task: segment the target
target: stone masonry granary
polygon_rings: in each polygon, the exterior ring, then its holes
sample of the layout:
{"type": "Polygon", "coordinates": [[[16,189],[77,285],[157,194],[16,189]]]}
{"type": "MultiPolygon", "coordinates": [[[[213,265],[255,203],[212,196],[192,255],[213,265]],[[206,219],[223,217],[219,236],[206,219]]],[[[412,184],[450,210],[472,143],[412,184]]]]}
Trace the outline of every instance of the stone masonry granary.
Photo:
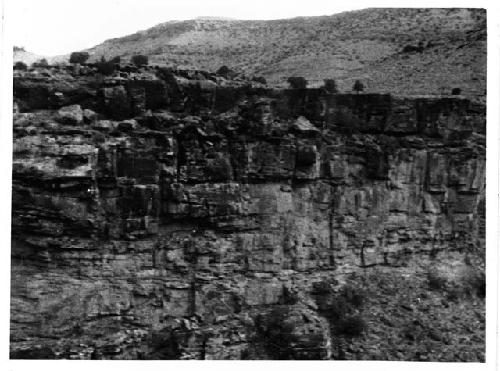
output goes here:
{"type": "Polygon", "coordinates": [[[432,263],[438,268],[463,260],[483,270],[484,260],[485,149],[485,106],[460,97],[406,97],[372,94],[331,94],[321,89],[273,89],[252,81],[230,81],[203,71],[168,71],[154,67],[121,69],[118,77],[100,77],[89,66],[78,69],[70,66],[14,73],[14,127],[12,245],[11,358],[133,359],[235,359],[274,358],[266,344],[269,320],[284,312],[280,323],[292,340],[283,339],[288,354],[279,357],[298,359],[338,359],[336,332],[321,312],[316,293],[326,283],[334,292],[353,277],[374,270],[414,276],[432,263]]]}

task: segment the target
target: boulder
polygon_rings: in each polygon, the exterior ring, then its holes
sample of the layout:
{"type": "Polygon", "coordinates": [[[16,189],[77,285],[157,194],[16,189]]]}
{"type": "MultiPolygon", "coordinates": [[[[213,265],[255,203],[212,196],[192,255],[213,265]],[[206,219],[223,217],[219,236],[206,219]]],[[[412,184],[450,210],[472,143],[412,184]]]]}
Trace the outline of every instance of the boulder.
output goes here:
{"type": "Polygon", "coordinates": [[[88,109],[84,109],[83,112],[83,114],[84,122],[89,123],[93,122],[97,118],[97,114],[92,110],[88,109]]]}
{"type": "Polygon", "coordinates": [[[74,125],[78,125],[82,123],[84,118],[84,114],[82,109],[80,105],[75,104],[75,105],[66,106],[58,110],[58,121],[65,124],[74,125]]]}
{"type": "Polygon", "coordinates": [[[119,131],[128,132],[137,129],[138,125],[137,121],[135,119],[131,119],[129,120],[124,120],[120,122],[117,124],[117,128],[119,131]]]}
{"type": "Polygon", "coordinates": [[[292,124],[290,129],[299,133],[308,134],[316,134],[320,132],[320,130],[311,123],[308,119],[303,116],[299,116],[292,124]]]}
{"type": "Polygon", "coordinates": [[[110,131],[116,128],[118,124],[119,123],[109,120],[96,120],[91,126],[93,129],[101,131],[110,131]]]}

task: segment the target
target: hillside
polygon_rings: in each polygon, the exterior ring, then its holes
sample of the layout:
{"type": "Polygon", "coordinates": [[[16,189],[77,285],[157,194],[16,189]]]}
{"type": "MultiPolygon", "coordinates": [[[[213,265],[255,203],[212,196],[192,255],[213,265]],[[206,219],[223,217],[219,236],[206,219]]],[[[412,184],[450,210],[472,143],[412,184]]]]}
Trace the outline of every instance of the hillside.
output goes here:
{"type": "Polygon", "coordinates": [[[25,50],[24,48],[20,47],[14,47],[13,52],[13,62],[20,62],[18,61],[28,64],[26,65],[30,65],[35,62],[38,61],[44,57],[25,50]]]}
{"type": "Polygon", "coordinates": [[[69,56],[65,55],[55,56],[46,56],[33,53],[21,47],[14,46],[13,51],[13,63],[20,62],[30,65],[43,59],[47,60],[49,64],[64,62],[68,60],[69,56]]]}
{"type": "Polygon", "coordinates": [[[260,21],[203,18],[184,21],[170,21],[125,37],[111,39],[89,50],[94,58],[120,56],[129,57],[136,53],[148,54],[152,63],[169,64],[181,68],[194,68],[214,71],[224,64],[248,75],[262,75],[272,84],[285,84],[287,76],[306,76],[311,86],[319,86],[324,78],[335,78],[341,91],[350,91],[354,79],[362,79],[368,91],[401,94],[434,94],[447,93],[454,87],[460,87],[463,95],[483,101],[485,93],[486,65],[486,12],[481,9],[401,9],[368,9],[318,17],[304,17],[280,20],[260,21]],[[402,52],[406,45],[415,47],[413,51],[402,52]]]}

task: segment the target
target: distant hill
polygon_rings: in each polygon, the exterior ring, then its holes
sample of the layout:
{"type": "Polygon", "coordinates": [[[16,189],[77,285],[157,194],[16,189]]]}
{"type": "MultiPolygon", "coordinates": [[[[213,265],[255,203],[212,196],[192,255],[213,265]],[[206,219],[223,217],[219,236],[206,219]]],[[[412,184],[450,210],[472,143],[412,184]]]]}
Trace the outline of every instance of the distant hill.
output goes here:
{"type": "Polygon", "coordinates": [[[290,19],[263,21],[216,19],[205,18],[183,21],[170,21],[125,37],[111,39],[89,50],[94,58],[120,56],[127,58],[138,53],[150,56],[150,62],[174,65],[180,68],[194,68],[215,71],[223,64],[249,75],[261,75],[274,84],[285,84],[288,76],[303,76],[307,78],[310,86],[319,86],[324,78],[335,78],[342,91],[350,91],[354,80],[361,79],[368,91],[389,92],[399,94],[436,94],[449,91],[454,87],[460,87],[463,94],[480,99],[484,99],[486,74],[486,12],[481,9],[380,9],[376,8],[318,17],[302,17],[290,19]]]}
{"type": "Polygon", "coordinates": [[[49,63],[64,62],[70,57],[66,56],[50,56],[52,57],[47,56],[39,55],[26,50],[22,47],[14,46],[13,51],[13,61],[14,63],[19,61],[23,62],[28,65],[30,65],[35,62],[39,61],[42,59],[46,59],[49,63]]]}
{"type": "Polygon", "coordinates": [[[45,57],[35,54],[25,50],[24,48],[20,47],[14,47],[13,52],[13,61],[14,63],[20,61],[25,63],[28,65],[30,65],[35,62],[45,57]]]}

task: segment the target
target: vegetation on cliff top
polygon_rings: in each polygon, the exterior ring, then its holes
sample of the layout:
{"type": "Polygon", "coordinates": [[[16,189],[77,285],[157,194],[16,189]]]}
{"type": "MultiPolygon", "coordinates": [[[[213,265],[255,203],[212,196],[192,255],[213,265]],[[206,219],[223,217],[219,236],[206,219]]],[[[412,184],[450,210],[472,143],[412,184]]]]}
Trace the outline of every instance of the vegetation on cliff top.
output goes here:
{"type": "Polygon", "coordinates": [[[120,55],[128,58],[137,53],[147,55],[152,63],[164,63],[181,68],[192,68],[216,71],[222,64],[248,75],[262,75],[269,83],[285,85],[289,76],[304,76],[311,86],[320,86],[325,78],[334,78],[340,91],[350,91],[356,79],[363,81],[370,91],[412,94],[437,94],[450,91],[453,87],[460,86],[466,96],[482,97],[485,93],[486,59],[486,24],[485,11],[481,9],[401,9],[368,9],[320,17],[305,17],[267,21],[249,21],[201,19],[184,21],[171,21],[131,35],[109,40],[89,50],[96,58],[120,55]]]}

